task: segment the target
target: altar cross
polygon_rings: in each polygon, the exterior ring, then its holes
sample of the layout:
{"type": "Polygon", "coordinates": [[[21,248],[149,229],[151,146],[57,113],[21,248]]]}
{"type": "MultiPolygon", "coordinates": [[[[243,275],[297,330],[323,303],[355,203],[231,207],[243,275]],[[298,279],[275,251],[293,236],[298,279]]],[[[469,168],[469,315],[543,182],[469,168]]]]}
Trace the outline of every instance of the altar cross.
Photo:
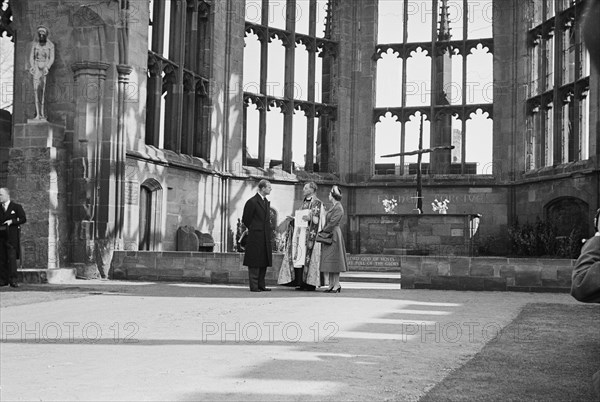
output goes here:
{"type": "Polygon", "coordinates": [[[422,143],[423,141],[423,115],[421,112],[420,123],[418,150],[384,155],[380,156],[383,158],[410,155],[418,155],[417,160],[417,181],[416,208],[419,214],[423,214],[422,207],[422,175],[421,171],[422,155],[425,153],[431,153],[438,150],[450,150],[455,148],[454,145],[445,146],[441,146],[430,148],[423,149],[422,143]]]}

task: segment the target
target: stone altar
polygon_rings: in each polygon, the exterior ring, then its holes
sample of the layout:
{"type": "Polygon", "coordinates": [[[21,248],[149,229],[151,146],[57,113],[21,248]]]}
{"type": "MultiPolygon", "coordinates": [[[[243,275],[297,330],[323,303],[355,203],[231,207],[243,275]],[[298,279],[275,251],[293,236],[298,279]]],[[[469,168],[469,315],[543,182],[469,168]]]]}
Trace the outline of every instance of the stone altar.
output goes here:
{"type": "Polygon", "coordinates": [[[480,215],[476,214],[370,214],[349,216],[353,227],[358,228],[358,232],[352,234],[357,242],[357,248],[361,254],[422,255],[435,255],[472,256],[474,241],[479,223],[480,215]]]}

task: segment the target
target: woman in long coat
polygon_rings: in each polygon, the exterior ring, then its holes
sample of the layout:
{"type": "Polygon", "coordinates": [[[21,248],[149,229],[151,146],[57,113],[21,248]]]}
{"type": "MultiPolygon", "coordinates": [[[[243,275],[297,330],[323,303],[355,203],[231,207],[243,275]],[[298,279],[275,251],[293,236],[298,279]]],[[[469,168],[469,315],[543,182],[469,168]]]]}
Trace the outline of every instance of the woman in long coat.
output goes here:
{"type": "Polygon", "coordinates": [[[342,194],[338,187],[334,185],[329,194],[329,199],[333,204],[332,208],[326,213],[325,224],[321,232],[332,234],[332,241],[331,245],[322,244],[320,267],[321,272],[329,274],[329,288],[324,292],[335,293],[341,293],[341,287],[339,280],[340,272],[344,272],[348,270],[344,240],[339,225],[344,215],[344,210],[340,202],[342,198],[342,194]]]}

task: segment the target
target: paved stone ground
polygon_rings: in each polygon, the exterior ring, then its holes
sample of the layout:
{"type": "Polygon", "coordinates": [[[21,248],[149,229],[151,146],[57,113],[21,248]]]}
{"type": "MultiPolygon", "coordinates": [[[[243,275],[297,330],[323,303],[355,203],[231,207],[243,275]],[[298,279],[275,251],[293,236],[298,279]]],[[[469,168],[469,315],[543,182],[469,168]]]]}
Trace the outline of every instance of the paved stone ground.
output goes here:
{"type": "Polygon", "coordinates": [[[453,370],[471,358],[496,336],[527,337],[525,333],[502,331],[527,303],[576,303],[569,295],[496,292],[475,292],[403,290],[392,284],[343,283],[343,293],[299,292],[291,288],[275,288],[272,292],[252,293],[240,286],[102,281],[78,281],[64,285],[23,285],[18,289],[0,288],[0,400],[83,400],[156,400],[177,401],[200,400],[357,400],[416,400],[453,370]]]}

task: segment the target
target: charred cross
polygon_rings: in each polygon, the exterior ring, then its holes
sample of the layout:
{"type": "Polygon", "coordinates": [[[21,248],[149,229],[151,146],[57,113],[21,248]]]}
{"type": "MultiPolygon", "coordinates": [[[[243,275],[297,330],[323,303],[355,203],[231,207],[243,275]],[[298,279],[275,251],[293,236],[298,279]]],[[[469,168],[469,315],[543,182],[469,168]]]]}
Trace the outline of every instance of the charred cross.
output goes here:
{"type": "Polygon", "coordinates": [[[418,155],[417,162],[417,185],[416,204],[416,208],[419,214],[423,214],[422,207],[422,174],[421,170],[422,156],[425,153],[431,153],[438,150],[450,150],[456,148],[453,145],[436,147],[423,149],[422,147],[423,137],[423,114],[421,114],[419,137],[419,149],[414,151],[404,152],[392,154],[384,155],[380,156],[383,158],[400,156],[411,155],[418,155]]]}

